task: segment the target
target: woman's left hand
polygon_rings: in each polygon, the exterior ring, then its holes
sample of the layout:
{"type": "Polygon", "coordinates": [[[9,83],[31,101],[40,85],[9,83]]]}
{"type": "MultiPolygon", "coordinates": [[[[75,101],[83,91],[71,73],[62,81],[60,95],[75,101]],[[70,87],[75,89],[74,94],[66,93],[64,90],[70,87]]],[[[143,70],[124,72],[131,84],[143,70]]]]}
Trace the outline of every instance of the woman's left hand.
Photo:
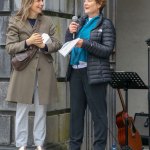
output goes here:
{"type": "Polygon", "coordinates": [[[81,39],[77,42],[76,46],[80,48],[81,48],[83,43],[83,39],[81,39]]]}
{"type": "Polygon", "coordinates": [[[36,44],[36,46],[40,48],[44,48],[45,46],[45,44],[43,43],[39,43],[41,44],[36,44]]]}

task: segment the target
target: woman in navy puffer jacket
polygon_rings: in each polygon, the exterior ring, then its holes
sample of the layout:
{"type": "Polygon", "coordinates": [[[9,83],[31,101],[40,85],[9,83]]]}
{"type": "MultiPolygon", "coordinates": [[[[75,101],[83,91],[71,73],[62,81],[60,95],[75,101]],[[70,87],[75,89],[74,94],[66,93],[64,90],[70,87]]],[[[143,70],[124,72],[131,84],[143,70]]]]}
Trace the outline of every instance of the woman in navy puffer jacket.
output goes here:
{"type": "Polygon", "coordinates": [[[70,105],[71,109],[70,128],[70,150],[80,150],[82,142],[84,129],[84,119],[85,111],[88,105],[91,112],[94,123],[94,142],[93,144],[94,150],[105,150],[107,139],[107,112],[106,95],[108,82],[111,81],[111,75],[110,68],[109,57],[112,53],[115,43],[115,39],[116,39],[114,26],[110,20],[106,18],[104,18],[101,12],[104,6],[105,6],[106,0],[84,0],[84,9],[86,16],[81,17],[78,22],[72,22],[69,27],[66,33],[66,42],[73,39],[73,34],[76,33],[75,37],[80,39],[76,45],[76,47],[72,49],[70,57],[69,69],[68,70],[67,77],[70,82],[70,105]]]}

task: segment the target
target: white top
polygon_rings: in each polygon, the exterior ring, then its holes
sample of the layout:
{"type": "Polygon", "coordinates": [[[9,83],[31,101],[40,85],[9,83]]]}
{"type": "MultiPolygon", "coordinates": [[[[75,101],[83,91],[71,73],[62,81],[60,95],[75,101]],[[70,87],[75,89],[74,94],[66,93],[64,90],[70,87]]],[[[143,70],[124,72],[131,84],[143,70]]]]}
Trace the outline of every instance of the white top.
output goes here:
{"type": "Polygon", "coordinates": [[[77,69],[79,69],[87,67],[87,62],[79,61],[79,65],[73,65],[72,68],[77,69]]]}

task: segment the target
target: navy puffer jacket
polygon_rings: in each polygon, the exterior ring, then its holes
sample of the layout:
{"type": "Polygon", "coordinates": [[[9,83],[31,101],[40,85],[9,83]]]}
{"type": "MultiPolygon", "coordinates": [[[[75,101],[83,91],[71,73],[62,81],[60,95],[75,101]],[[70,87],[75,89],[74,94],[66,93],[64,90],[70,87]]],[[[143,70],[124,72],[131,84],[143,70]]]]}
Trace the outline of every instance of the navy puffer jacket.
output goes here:
{"type": "MultiPolygon", "coordinates": [[[[100,14],[100,19],[96,28],[91,31],[90,38],[89,40],[83,40],[83,43],[82,48],[83,48],[88,51],[87,70],[87,72],[89,84],[94,84],[103,83],[111,81],[111,73],[110,68],[109,57],[112,53],[114,48],[116,37],[115,30],[111,20],[104,18],[102,14],[100,14]]],[[[79,19],[79,29],[77,30],[80,30],[84,24],[86,20],[87,16],[84,16],[79,19]]],[[[72,40],[72,34],[67,30],[65,40],[67,41],[65,42],[72,40]]]]}

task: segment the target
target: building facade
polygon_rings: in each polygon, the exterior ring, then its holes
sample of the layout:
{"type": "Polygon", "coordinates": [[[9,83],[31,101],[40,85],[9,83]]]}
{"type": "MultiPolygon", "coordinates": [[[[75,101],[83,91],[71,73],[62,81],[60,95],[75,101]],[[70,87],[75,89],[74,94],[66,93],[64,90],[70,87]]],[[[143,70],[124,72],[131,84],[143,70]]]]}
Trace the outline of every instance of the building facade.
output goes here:
{"type": "MultiPolygon", "coordinates": [[[[104,10],[104,16],[106,16],[112,20],[116,28],[117,38],[116,46],[112,55],[110,58],[111,66],[112,70],[134,71],[138,73],[147,84],[148,79],[147,72],[148,65],[147,48],[145,41],[149,37],[150,11],[148,7],[150,3],[150,0],[107,0],[107,5],[104,10]]],[[[15,144],[14,141],[14,123],[16,104],[14,103],[8,103],[4,101],[6,96],[11,70],[11,57],[6,53],[5,48],[6,32],[9,16],[16,12],[20,6],[20,0],[0,0],[0,63],[0,149],[13,149],[15,144]]],[[[70,110],[69,93],[69,86],[64,80],[68,62],[68,58],[65,58],[57,53],[54,56],[54,63],[59,92],[59,102],[48,108],[47,119],[47,134],[46,143],[47,149],[52,149],[65,150],[68,148],[69,134],[69,114],[70,110]]],[[[64,44],[64,37],[67,27],[70,22],[73,15],[81,16],[83,12],[82,8],[83,0],[45,0],[44,14],[51,16],[56,26],[57,36],[64,44]]],[[[119,99],[114,90],[109,85],[107,98],[108,106],[108,117],[109,122],[107,150],[109,150],[113,142],[116,142],[116,138],[117,132],[115,122],[115,115],[117,111],[121,110],[119,99]]],[[[129,111],[133,117],[135,112],[148,112],[147,103],[148,105],[147,96],[147,91],[137,91],[131,90],[131,93],[129,90],[129,111]]],[[[92,150],[93,134],[93,126],[90,113],[87,110],[85,121],[85,134],[84,143],[82,147],[83,150],[92,150]]],[[[34,112],[33,108],[31,108],[29,123],[30,137],[28,142],[31,148],[33,147],[33,140],[32,131],[34,112]]]]}

